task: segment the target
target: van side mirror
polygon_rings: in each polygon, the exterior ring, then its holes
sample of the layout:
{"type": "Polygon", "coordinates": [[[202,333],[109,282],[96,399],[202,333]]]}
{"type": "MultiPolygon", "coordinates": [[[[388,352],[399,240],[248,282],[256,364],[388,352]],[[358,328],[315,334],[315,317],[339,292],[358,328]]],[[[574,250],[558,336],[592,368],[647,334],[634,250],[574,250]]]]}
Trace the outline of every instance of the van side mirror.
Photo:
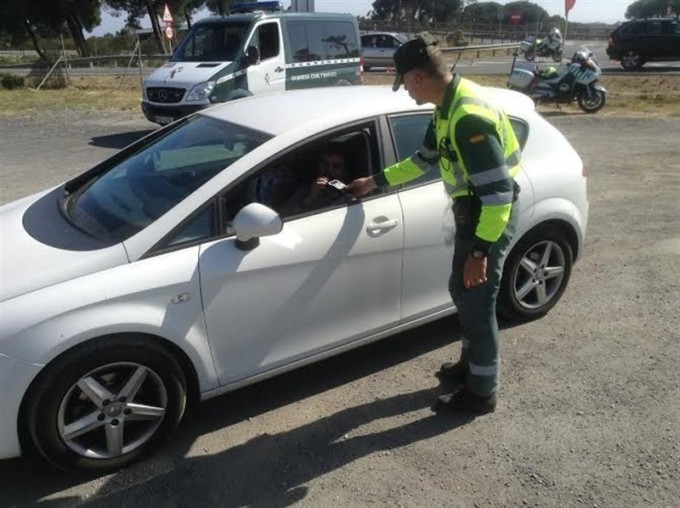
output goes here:
{"type": "Polygon", "coordinates": [[[254,65],[258,62],[260,58],[258,49],[254,46],[251,45],[246,49],[245,54],[245,60],[248,66],[254,65]]]}
{"type": "Polygon", "coordinates": [[[260,237],[278,234],[283,229],[283,222],[278,213],[262,204],[253,202],[243,208],[235,215],[232,225],[237,237],[236,240],[236,247],[241,250],[251,250],[258,246],[260,241],[260,237]]]}

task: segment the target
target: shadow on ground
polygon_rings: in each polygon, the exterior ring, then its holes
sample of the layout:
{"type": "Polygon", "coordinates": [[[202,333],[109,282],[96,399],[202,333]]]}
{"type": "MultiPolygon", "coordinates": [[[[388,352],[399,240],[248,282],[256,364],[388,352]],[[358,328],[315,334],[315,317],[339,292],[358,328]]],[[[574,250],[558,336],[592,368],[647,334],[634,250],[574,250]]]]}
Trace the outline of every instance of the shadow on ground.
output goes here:
{"type": "MultiPolygon", "coordinates": [[[[305,483],[372,453],[386,451],[454,430],[468,422],[469,418],[440,415],[427,411],[424,418],[377,433],[347,438],[347,434],[358,427],[379,419],[429,408],[443,388],[433,379],[432,388],[393,396],[357,406],[340,408],[337,412],[288,431],[262,435],[213,455],[185,458],[187,451],[200,437],[334,388],[344,385],[449,345],[460,338],[460,326],[454,315],[339,356],[205,402],[188,414],[162,450],[149,458],[114,474],[99,488],[87,506],[238,506],[251,505],[284,506],[303,499],[307,493],[305,483]]],[[[66,497],[50,500],[45,498],[97,479],[93,476],[57,472],[33,459],[0,461],[0,506],[20,506],[38,503],[43,506],[71,506],[82,503],[82,498],[66,497]]]]}
{"type": "Polygon", "coordinates": [[[109,135],[97,136],[91,138],[89,143],[90,145],[104,148],[121,149],[129,145],[154,131],[152,128],[147,130],[142,130],[109,135]]]}

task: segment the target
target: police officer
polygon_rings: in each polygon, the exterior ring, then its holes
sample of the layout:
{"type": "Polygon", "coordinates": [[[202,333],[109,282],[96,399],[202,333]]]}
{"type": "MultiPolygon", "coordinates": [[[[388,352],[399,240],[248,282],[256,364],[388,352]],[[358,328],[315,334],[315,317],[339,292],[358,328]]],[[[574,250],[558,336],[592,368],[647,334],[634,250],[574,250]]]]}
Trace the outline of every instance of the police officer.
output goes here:
{"type": "Polygon", "coordinates": [[[458,391],[439,397],[434,410],[448,409],[483,414],[496,409],[499,368],[499,334],[495,311],[504,258],[515,227],[517,216],[513,205],[520,190],[513,178],[519,171],[520,147],[507,117],[483,88],[449,71],[433,36],[425,32],[401,46],[394,54],[396,74],[393,90],[397,91],[402,84],[417,104],[431,103],[437,106],[421,148],[410,157],[384,169],[382,173],[353,181],[347,189],[357,196],[363,196],[378,186],[397,185],[418,177],[438,162],[444,186],[453,200],[456,234],[449,289],[457,309],[464,334],[460,359],[456,362],[445,363],[437,374],[444,381],[452,381],[463,386],[458,391]]]}

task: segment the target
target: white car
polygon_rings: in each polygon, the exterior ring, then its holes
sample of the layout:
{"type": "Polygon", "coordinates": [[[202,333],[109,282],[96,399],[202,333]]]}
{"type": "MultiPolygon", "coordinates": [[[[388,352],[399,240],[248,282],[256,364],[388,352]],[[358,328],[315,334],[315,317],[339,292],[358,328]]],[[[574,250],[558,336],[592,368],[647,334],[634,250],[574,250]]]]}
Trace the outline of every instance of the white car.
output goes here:
{"type": "MultiPolygon", "coordinates": [[[[330,141],[343,150],[354,177],[374,173],[417,149],[431,116],[430,106],[416,106],[404,90],[394,94],[388,86],[315,89],[252,97],[210,108],[152,133],[66,184],[1,207],[0,458],[11,458],[33,449],[57,467],[107,470],[120,467],[150,451],[178,425],[188,401],[206,399],[439,318],[455,311],[446,288],[452,255],[451,205],[435,168],[420,179],[399,187],[380,189],[357,201],[338,193],[324,208],[283,212],[282,196],[314,179],[318,149],[330,141]]],[[[583,162],[564,137],[536,113],[531,100],[508,90],[494,90],[496,98],[506,108],[523,146],[519,228],[505,267],[499,306],[509,316],[525,320],[543,315],[560,299],[584,242],[588,209],[583,162]]]]}

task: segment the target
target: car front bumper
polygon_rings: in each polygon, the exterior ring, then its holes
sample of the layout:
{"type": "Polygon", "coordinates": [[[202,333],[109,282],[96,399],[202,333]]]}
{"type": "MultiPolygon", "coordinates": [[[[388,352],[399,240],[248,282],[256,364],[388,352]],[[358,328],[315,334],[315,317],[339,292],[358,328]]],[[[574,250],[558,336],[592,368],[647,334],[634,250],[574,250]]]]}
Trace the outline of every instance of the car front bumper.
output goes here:
{"type": "Polygon", "coordinates": [[[184,106],[183,105],[163,106],[159,106],[142,100],[141,106],[145,116],[149,121],[163,125],[184,117],[195,112],[210,106],[212,104],[184,106]]]}
{"type": "Polygon", "coordinates": [[[21,456],[21,450],[18,429],[18,422],[19,412],[22,400],[30,384],[44,366],[22,361],[0,353],[0,459],[6,459],[21,456]]]}

